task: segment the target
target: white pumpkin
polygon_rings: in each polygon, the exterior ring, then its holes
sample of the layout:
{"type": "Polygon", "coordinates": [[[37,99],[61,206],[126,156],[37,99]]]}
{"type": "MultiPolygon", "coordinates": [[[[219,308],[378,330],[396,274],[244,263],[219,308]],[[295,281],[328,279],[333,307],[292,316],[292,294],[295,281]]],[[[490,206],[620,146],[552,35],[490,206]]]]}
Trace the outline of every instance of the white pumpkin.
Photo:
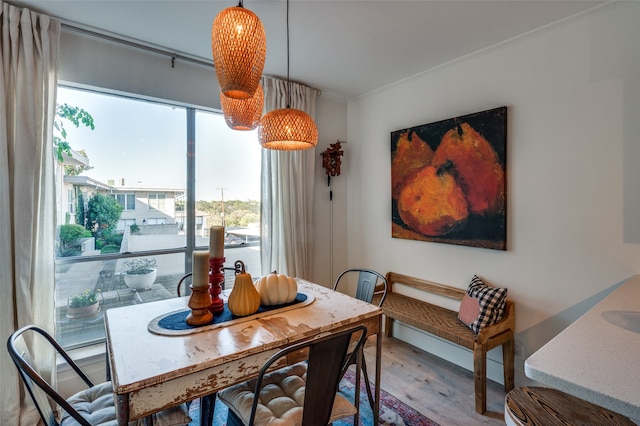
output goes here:
{"type": "Polygon", "coordinates": [[[259,279],[256,283],[256,288],[260,294],[261,304],[266,306],[286,304],[294,301],[297,294],[297,283],[295,279],[282,274],[269,274],[259,279]]]}

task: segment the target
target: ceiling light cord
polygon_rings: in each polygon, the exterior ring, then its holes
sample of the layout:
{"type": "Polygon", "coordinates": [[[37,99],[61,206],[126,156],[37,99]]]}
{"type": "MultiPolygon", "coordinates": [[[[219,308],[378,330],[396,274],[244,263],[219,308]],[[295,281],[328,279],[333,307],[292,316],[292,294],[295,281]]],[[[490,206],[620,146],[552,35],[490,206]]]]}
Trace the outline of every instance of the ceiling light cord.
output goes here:
{"type": "Polygon", "coordinates": [[[287,47],[287,108],[291,108],[291,93],[290,70],[290,47],[289,24],[289,0],[287,0],[286,7],[286,25],[287,47]]]}

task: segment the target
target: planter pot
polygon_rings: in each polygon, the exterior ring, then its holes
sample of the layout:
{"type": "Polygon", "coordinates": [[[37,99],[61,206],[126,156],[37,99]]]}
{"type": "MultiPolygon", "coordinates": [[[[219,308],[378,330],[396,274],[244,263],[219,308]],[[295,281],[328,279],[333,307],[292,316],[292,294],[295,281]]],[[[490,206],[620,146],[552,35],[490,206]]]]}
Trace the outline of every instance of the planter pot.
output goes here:
{"type": "Polygon", "coordinates": [[[157,273],[157,269],[153,268],[151,273],[143,274],[128,274],[125,272],[123,273],[125,284],[130,288],[135,291],[143,290],[151,288],[155,280],[157,273]]]}
{"type": "Polygon", "coordinates": [[[95,316],[99,310],[99,302],[91,305],[79,307],[67,307],[67,317],[72,318],[84,318],[88,317],[95,316]]]}

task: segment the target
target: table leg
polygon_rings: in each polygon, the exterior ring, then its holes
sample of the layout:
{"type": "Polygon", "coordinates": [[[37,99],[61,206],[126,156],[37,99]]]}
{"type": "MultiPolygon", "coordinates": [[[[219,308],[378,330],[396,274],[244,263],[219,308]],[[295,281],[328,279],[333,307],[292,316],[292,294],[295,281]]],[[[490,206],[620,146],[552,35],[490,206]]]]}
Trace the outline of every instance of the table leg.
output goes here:
{"type": "Polygon", "coordinates": [[[129,418],[129,394],[116,394],[116,405],[117,421],[119,426],[127,426],[129,418]]]}
{"type": "Polygon", "coordinates": [[[205,396],[200,399],[200,426],[212,426],[213,422],[214,412],[215,407],[216,393],[215,393],[205,396]]]}
{"type": "Polygon", "coordinates": [[[376,335],[376,358],[375,385],[375,404],[373,412],[374,422],[374,426],[379,426],[380,399],[381,367],[381,357],[382,341],[381,337],[382,329],[382,317],[380,314],[379,319],[379,325],[378,332],[376,335]]]}

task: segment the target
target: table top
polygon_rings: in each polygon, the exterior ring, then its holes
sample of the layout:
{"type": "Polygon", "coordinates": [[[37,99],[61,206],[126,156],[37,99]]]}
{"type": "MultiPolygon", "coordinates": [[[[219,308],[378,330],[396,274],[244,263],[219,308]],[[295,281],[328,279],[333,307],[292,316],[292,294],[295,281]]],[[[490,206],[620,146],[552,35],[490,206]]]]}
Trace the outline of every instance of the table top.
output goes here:
{"type": "Polygon", "coordinates": [[[542,383],[635,419],[640,419],[640,275],[634,275],[536,352],[525,361],[525,372],[528,377],[542,383]]]}
{"type": "Polygon", "coordinates": [[[381,316],[381,309],[377,307],[316,284],[298,280],[299,292],[313,295],[314,302],[302,308],[269,315],[205,332],[178,336],[157,335],[146,330],[149,322],[162,314],[187,308],[188,297],[178,298],[112,309],[105,312],[105,325],[112,380],[116,394],[127,394],[201,371],[231,363],[252,355],[278,349],[295,342],[303,340],[356,323],[381,316]]]}

